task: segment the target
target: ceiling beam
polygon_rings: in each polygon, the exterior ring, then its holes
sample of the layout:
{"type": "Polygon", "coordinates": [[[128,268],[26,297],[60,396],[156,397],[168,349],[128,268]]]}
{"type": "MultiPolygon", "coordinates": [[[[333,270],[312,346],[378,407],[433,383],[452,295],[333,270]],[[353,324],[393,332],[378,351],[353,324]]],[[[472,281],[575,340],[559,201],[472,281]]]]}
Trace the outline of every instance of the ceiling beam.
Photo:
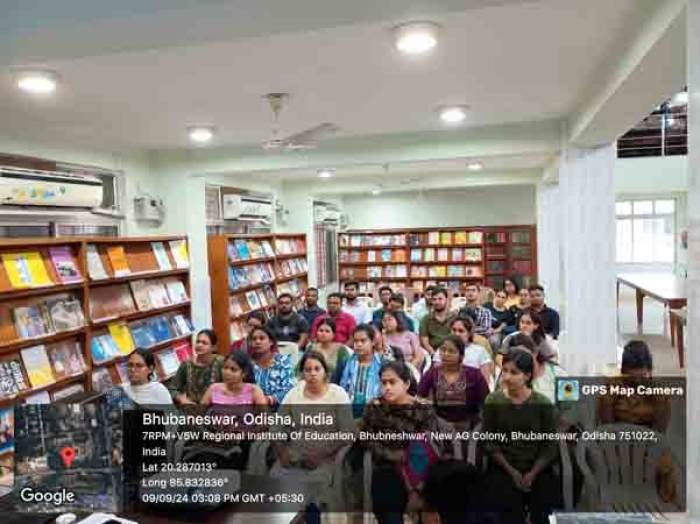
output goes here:
{"type": "Polygon", "coordinates": [[[639,6],[635,11],[636,17],[621,34],[616,49],[611,50],[609,62],[601,67],[579,109],[568,119],[568,140],[574,147],[593,147],[613,142],[653,111],[655,107],[682,89],[686,81],[685,65],[686,61],[686,0],[639,0],[639,6]]]}

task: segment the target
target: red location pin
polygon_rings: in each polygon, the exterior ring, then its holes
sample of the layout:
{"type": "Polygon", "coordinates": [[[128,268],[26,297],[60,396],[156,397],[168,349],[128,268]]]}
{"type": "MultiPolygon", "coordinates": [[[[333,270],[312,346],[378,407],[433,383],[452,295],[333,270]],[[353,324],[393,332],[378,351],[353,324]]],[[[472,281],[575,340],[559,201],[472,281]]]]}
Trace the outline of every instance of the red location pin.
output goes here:
{"type": "Polygon", "coordinates": [[[63,460],[64,465],[69,468],[70,468],[75,457],[76,453],[73,447],[68,446],[61,449],[60,454],[63,460]]]}

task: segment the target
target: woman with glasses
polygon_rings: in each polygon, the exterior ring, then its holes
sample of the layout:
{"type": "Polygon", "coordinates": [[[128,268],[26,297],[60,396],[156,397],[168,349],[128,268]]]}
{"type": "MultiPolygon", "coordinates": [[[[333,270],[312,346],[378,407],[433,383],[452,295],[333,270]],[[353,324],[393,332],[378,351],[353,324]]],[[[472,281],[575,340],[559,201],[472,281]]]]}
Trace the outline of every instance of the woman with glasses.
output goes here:
{"type": "Polygon", "coordinates": [[[139,405],[172,405],[173,403],[170,393],[164,385],[160,382],[150,380],[154,375],[156,366],[154,357],[152,353],[146,349],[138,348],[129,357],[126,364],[128,376],[130,383],[122,386],[125,393],[133,402],[139,405]]]}

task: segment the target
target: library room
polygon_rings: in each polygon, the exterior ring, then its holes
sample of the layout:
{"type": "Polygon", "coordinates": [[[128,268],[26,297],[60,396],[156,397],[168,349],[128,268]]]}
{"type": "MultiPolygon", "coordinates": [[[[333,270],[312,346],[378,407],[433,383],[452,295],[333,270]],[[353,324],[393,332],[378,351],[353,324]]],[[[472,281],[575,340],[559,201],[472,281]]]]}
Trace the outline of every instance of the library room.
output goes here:
{"type": "Polygon", "coordinates": [[[700,382],[691,373],[700,370],[700,118],[700,15],[700,0],[384,0],[264,2],[155,0],[107,3],[67,0],[5,6],[0,34],[0,431],[0,510],[3,524],[433,524],[700,523],[700,382]]]}

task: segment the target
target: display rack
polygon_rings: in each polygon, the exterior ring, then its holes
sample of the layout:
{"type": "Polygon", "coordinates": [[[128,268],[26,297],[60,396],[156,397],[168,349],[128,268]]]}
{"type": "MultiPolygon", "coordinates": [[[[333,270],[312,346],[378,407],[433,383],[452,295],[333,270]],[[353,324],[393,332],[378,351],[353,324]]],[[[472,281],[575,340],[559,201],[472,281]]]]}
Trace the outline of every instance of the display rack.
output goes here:
{"type": "MultiPolygon", "coordinates": [[[[308,271],[306,234],[257,234],[253,235],[217,235],[208,237],[209,272],[211,281],[212,321],[213,327],[220,341],[236,342],[244,336],[243,322],[247,315],[254,311],[261,311],[268,315],[273,312],[277,295],[288,292],[299,300],[308,286],[308,271]]],[[[228,344],[219,344],[219,351],[228,352],[228,344]]]]}
{"type": "Polygon", "coordinates": [[[373,295],[378,287],[385,284],[397,288],[410,289],[415,296],[420,296],[426,287],[433,284],[441,284],[447,287],[456,295],[462,294],[467,283],[474,282],[494,288],[501,287],[506,276],[512,276],[522,285],[536,281],[536,229],[531,225],[491,227],[469,226],[457,228],[436,228],[369,230],[352,230],[338,234],[339,274],[341,283],[352,280],[360,282],[360,294],[367,296],[373,295]]]}
{"type": "MultiPolygon", "coordinates": [[[[186,237],[169,237],[30,239],[6,240],[0,242],[0,417],[6,416],[16,403],[40,403],[62,400],[84,391],[99,391],[126,381],[125,361],[136,346],[151,349],[156,357],[158,377],[164,381],[174,374],[179,363],[191,354],[191,315],[189,261],[186,237]]],[[[12,449],[0,451],[0,458],[12,455],[12,449]]]]}

